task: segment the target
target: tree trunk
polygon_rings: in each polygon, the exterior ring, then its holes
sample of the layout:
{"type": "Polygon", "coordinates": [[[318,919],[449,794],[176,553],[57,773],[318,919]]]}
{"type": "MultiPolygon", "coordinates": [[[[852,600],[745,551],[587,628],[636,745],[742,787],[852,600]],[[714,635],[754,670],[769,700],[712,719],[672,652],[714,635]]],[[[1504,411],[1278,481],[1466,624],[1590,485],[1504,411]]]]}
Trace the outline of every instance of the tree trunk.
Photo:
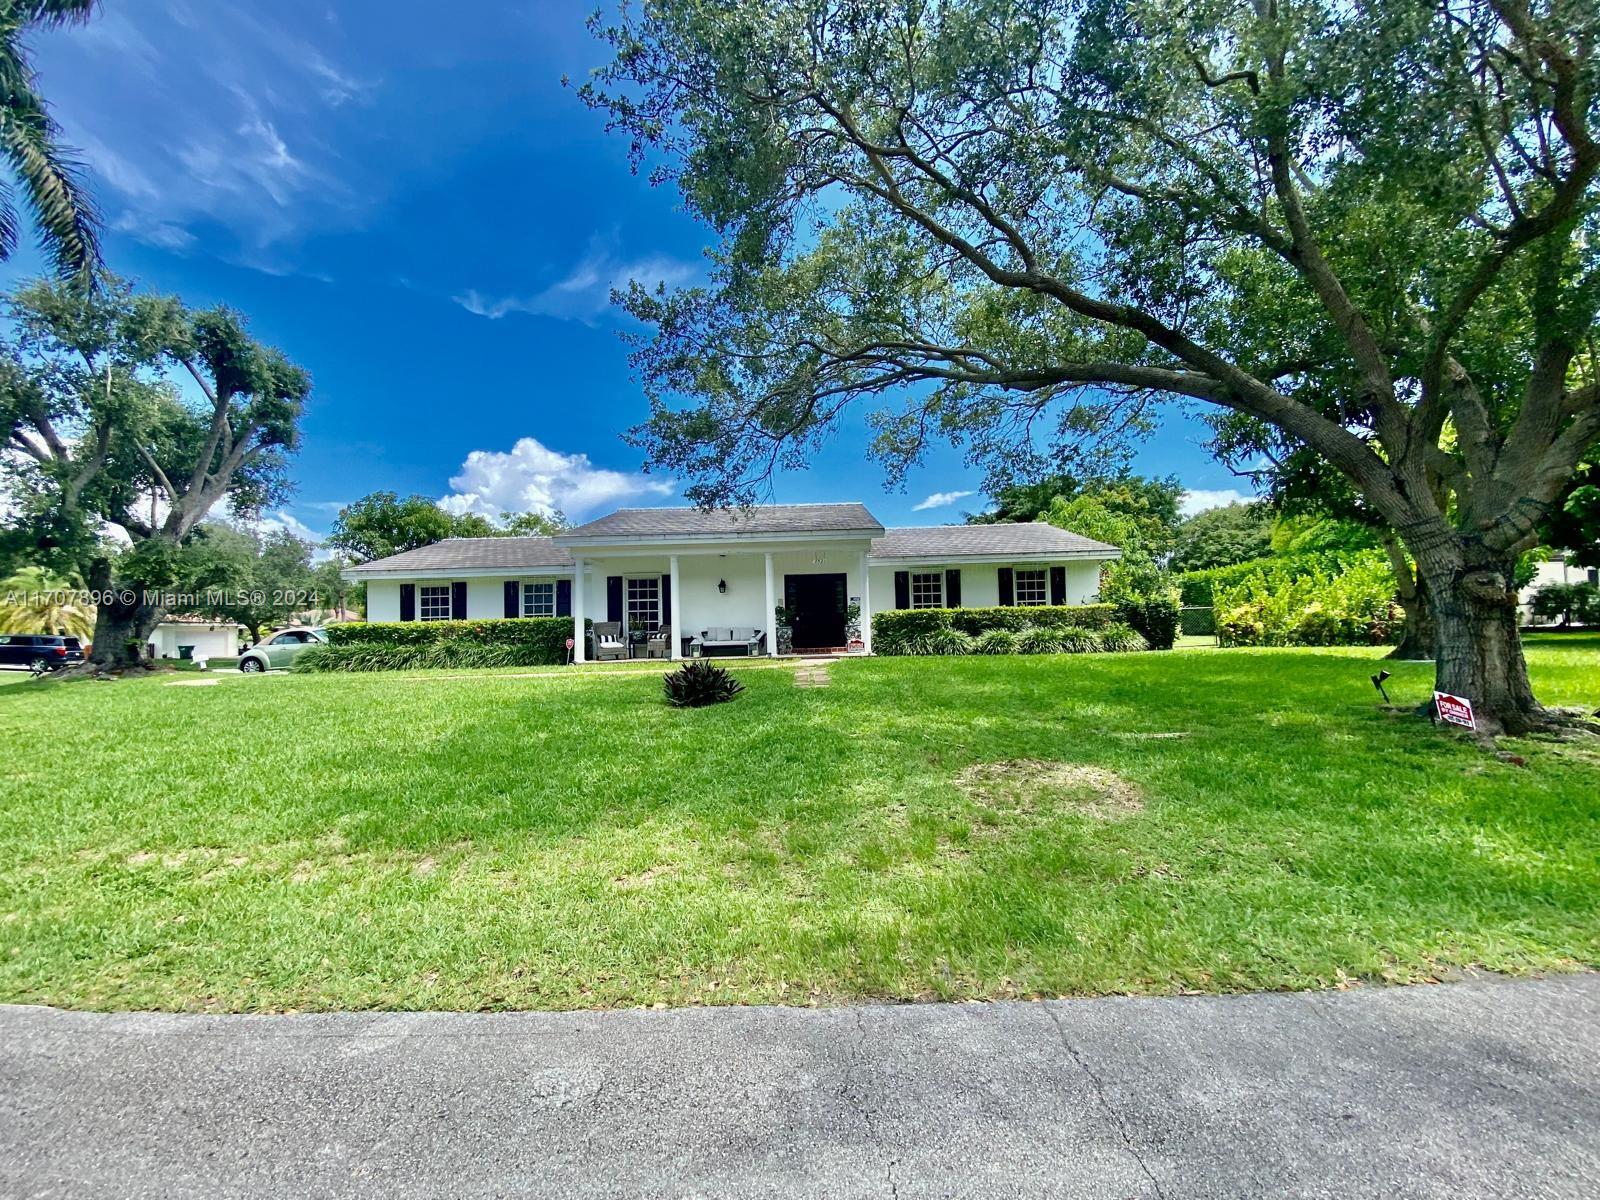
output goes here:
{"type": "Polygon", "coordinates": [[[1405,616],[1405,622],[1400,641],[1387,657],[1396,660],[1432,661],[1436,656],[1436,630],[1426,582],[1420,571],[1414,568],[1404,554],[1397,540],[1391,536],[1384,543],[1395,575],[1398,600],[1405,616]]]}
{"type": "Polygon", "coordinates": [[[1471,699],[1479,730],[1491,734],[1522,734],[1548,724],[1549,717],[1533,695],[1518,631],[1516,593],[1514,589],[1514,561],[1495,558],[1468,539],[1453,538],[1454,545],[1417,555],[1427,586],[1436,628],[1436,689],[1471,699]]]}
{"type": "Polygon", "coordinates": [[[91,566],[90,587],[102,600],[97,606],[95,629],[89,663],[96,670],[121,670],[142,664],[147,638],[161,616],[161,608],[144,603],[146,589],[136,583],[114,588],[109,561],[99,559],[91,566]]]}

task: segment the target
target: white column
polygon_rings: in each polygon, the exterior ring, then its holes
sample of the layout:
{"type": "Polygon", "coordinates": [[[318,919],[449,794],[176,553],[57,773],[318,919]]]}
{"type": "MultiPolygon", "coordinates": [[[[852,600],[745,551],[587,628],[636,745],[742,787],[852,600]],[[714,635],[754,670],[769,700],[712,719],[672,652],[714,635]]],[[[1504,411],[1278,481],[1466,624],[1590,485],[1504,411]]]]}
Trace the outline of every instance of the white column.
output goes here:
{"type": "Polygon", "coordinates": [[[771,551],[764,554],[765,607],[765,628],[769,657],[777,657],[778,651],[775,611],[775,588],[773,558],[771,551]]]}
{"type": "Polygon", "coordinates": [[[583,559],[576,557],[572,594],[572,613],[574,625],[574,662],[583,663],[586,659],[585,617],[586,613],[585,582],[585,564],[583,559]]]}
{"type": "Polygon", "coordinates": [[[679,559],[677,555],[671,555],[669,559],[669,573],[672,598],[671,621],[671,636],[670,657],[675,660],[681,659],[681,624],[684,599],[680,584],[679,559]]]}
{"type": "Polygon", "coordinates": [[[867,553],[863,552],[861,556],[861,582],[860,599],[861,615],[860,619],[862,640],[866,654],[872,654],[871,604],[870,591],[870,572],[867,553]]]}

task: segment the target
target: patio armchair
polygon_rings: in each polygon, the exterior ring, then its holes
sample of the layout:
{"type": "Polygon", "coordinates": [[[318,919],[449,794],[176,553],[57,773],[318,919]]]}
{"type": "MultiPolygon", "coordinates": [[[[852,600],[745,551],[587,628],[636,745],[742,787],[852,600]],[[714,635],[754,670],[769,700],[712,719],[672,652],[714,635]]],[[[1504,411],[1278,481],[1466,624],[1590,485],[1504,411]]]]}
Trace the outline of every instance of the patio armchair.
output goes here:
{"type": "Polygon", "coordinates": [[[626,659],[629,655],[629,647],[620,622],[596,622],[593,626],[594,650],[595,661],[602,661],[614,659],[626,659]]]}
{"type": "Polygon", "coordinates": [[[642,657],[649,659],[666,659],[671,657],[671,638],[672,634],[670,626],[662,625],[657,628],[648,635],[642,651],[642,657]]]}

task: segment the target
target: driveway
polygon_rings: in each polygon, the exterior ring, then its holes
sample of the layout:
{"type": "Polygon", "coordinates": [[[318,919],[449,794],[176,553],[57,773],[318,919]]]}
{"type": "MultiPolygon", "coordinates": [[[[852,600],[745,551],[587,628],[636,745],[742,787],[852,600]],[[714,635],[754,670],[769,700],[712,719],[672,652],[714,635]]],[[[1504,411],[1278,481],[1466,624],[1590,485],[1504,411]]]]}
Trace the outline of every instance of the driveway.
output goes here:
{"type": "Polygon", "coordinates": [[[1310,994],[887,1007],[476,1015],[349,1014],[263,1017],[78,1014],[24,1007],[0,1008],[0,1194],[9,1197],[336,1197],[647,1196],[696,1197],[1594,1197],[1600,1168],[1600,976],[1310,994]]]}

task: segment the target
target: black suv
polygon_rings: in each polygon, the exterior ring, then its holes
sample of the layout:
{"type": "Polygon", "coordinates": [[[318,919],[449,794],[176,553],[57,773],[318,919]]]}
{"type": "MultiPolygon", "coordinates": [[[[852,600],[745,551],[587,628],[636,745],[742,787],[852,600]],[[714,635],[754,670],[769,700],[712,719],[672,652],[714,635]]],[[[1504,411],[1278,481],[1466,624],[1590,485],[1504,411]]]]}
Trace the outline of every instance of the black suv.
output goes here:
{"type": "Polygon", "coordinates": [[[75,637],[26,634],[0,634],[0,666],[25,667],[38,671],[52,670],[83,661],[84,655],[80,641],[75,637]]]}

